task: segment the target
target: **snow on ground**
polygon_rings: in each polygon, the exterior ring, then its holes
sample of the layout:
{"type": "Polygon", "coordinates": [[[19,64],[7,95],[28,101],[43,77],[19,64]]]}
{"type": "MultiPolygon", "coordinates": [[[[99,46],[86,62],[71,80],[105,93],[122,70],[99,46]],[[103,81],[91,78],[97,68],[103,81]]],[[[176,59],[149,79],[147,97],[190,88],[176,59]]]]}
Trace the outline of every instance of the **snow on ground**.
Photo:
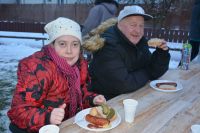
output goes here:
{"type": "Polygon", "coordinates": [[[42,37],[46,38],[49,36],[47,34],[39,33],[24,32],[14,32],[4,31],[0,31],[0,37],[1,35],[6,36],[12,36],[27,37],[38,37],[42,38],[42,37]]]}
{"type": "MultiPolygon", "coordinates": [[[[0,132],[3,133],[8,133],[10,132],[8,127],[10,122],[7,116],[7,112],[10,107],[10,105],[14,89],[17,82],[17,78],[16,73],[19,60],[30,55],[35,52],[39,50],[40,50],[43,45],[43,43],[41,40],[23,39],[4,38],[0,38],[0,97],[0,132]]],[[[36,33],[29,33],[9,32],[0,32],[0,37],[1,35],[10,36],[8,35],[15,36],[20,36],[41,37],[45,37],[47,36],[42,34],[36,33]]]]}

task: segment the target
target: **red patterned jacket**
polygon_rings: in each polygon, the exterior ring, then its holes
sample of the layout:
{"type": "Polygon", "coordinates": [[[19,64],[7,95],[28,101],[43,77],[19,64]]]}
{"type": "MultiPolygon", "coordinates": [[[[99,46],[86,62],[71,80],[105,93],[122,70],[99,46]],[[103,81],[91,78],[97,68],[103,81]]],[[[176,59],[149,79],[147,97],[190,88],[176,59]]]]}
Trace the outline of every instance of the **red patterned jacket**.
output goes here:
{"type": "MultiPolygon", "coordinates": [[[[20,61],[17,74],[18,78],[18,82],[16,88],[13,98],[11,108],[8,112],[8,116],[13,124],[17,125],[20,129],[25,129],[29,132],[37,132],[41,126],[48,124],[50,119],[50,114],[53,108],[57,108],[64,103],[66,103],[65,114],[65,120],[69,118],[69,90],[67,82],[67,79],[62,76],[58,70],[56,66],[47,55],[45,55],[43,51],[39,51],[28,57],[20,61]]],[[[96,95],[96,94],[87,91],[87,86],[90,80],[88,76],[88,65],[86,61],[82,59],[79,63],[81,82],[81,88],[83,100],[83,108],[87,108],[93,105],[92,103],[93,99],[96,95]]],[[[78,108],[76,112],[80,111],[78,108]]]]}

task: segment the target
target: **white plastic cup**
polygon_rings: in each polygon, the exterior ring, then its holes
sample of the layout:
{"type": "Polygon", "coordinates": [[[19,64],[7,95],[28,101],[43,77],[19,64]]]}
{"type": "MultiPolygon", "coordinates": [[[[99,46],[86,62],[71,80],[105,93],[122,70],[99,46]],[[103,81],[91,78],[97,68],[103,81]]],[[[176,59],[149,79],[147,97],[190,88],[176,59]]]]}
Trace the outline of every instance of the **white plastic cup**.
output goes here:
{"type": "Polygon", "coordinates": [[[125,117],[125,121],[129,123],[135,122],[134,121],[134,119],[136,110],[138,103],[139,102],[133,99],[126,99],[124,100],[123,101],[124,107],[125,117]]]}
{"type": "Polygon", "coordinates": [[[192,125],[191,127],[192,133],[200,133],[200,125],[194,124],[196,125],[192,125]]]}
{"type": "Polygon", "coordinates": [[[54,125],[46,125],[44,126],[39,129],[39,133],[59,133],[59,129],[60,130],[58,126],[54,125]]]}

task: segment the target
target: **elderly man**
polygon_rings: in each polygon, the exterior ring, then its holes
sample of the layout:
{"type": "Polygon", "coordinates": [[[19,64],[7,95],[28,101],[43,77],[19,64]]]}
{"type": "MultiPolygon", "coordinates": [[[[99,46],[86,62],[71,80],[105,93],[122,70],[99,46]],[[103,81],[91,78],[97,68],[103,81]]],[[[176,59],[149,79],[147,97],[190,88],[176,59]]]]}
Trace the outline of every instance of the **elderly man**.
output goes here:
{"type": "Polygon", "coordinates": [[[92,82],[92,86],[91,90],[99,93],[104,95],[108,100],[118,95],[135,91],[144,86],[149,80],[153,80],[158,78],[164,74],[168,69],[170,57],[169,51],[165,41],[163,40],[156,48],[155,52],[151,53],[147,44],[147,41],[144,36],[144,22],[147,20],[152,19],[152,15],[145,14],[144,10],[139,6],[134,5],[132,6],[126,6],[119,14],[118,18],[117,23],[110,26],[107,26],[110,24],[103,24],[103,26],[96,29],[99,31],[100,37],[96,34],[88,40],[86,40],[84,45],[90,50],[92,49],[93,53],[93,60],[92,60],[89,68],[92,82]],[[91,47],[88,45],[94,45],[91,47]]]}

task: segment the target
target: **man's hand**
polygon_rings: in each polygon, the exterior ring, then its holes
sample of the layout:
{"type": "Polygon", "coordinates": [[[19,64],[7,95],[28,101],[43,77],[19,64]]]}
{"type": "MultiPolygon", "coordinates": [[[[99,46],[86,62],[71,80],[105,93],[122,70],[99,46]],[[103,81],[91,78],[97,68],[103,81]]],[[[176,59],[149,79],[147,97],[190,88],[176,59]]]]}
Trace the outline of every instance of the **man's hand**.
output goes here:
{"type": "Polygon", "coordinates": [[[62,120],[64,119],[65,111],[66,104],[65,103],[63,104],[58,108],[54,108],[51,113],[50,118],[50,123],[53,124],[61,124],[62,120]]]}
{"type": "Polygon", "coordinates": [[[162,43],[158,46],[157,47],[163,50],[168,50],[169,49],[165,40],[162,40],[162,43]]]}
{"type": "Polygon", "coordinates": [[[95,105],[99,105],[107,102],[106,101],[106,100],[104,96],[102,95],[96,95],[98,96],[94,97],[93,102],[95,105]]]}

